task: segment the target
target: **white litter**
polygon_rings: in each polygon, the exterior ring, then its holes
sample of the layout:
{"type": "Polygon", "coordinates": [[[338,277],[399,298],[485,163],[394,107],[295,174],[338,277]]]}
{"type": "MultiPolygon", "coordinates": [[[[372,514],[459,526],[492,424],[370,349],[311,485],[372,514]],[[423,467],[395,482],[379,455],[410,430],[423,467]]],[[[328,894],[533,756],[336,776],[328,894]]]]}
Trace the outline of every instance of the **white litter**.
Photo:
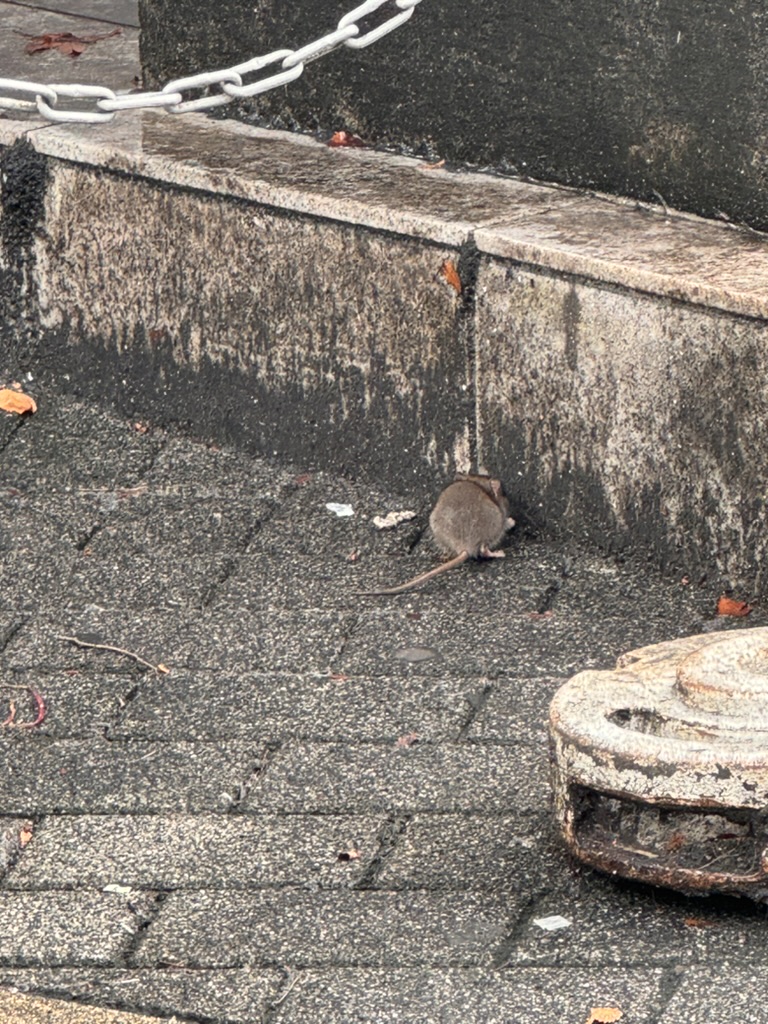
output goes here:
{"type": "Polygon", "coordinates": [[[553,915],[551,916],[534,919],[533,923],[543,930],[551,932],[565,928],[570,927],[572,923],[570,920],[560,915],[553,915]]]}
{"type": "Polygon", "coordinates": [[[345,504],[332,502],[330,503],[326,503],[326,508],[337,516],[340,517],[349,517],[354,515],[354,510],[352,506],[348,504],[345,504]]]}
{"type": "Polygon", "coordinates": [[[129,897],[133,891],[132,887],[116,884],[109,884],[103,887],[102,891],[106,893],[111,893],[129,897]]]}
{"type": "Polygon", "coordinates": [[[374,516],[372,522],[377,529],[382,530],[394,528],[402,522],[410,521],[416,517],[416,511],[405,510],[401,511],[391,511],[385,516],[374,516]]]}

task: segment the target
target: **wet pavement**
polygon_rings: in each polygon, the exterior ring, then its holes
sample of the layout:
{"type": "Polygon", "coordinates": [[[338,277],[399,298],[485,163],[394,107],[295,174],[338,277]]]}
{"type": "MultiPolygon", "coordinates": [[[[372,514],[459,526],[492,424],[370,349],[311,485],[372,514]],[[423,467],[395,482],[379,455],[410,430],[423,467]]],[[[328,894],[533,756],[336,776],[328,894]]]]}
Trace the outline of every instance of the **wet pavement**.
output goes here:
{"type": "MultiPolygon", "coordinates": [[[[392,531],[377,531],[371,517],[413,506],[408,495],[207,444],[87,405],[31,382],[40,406],[33,417],[0,419],[0,544],[3,572],[0,618],[3,717],[14,703],[17,722],[32,722],[43,699],[46,718],[35,728],[4,727],[0,739],[7,771],[0,781],[0,985],[36,994],[203,1024],[250,1024],[257,1021],[490,1022],[529,1020],[583,1024],[593,1007],[619,1007],[627,1022],[725,1022],[755,1003],[764,984],[765,910],[744,901],[692,899],[604,878],[569,863],[553,827],[549,806],[546,707],[558,684],[581,667],[610,666],[626,648],[739,623],[712,617],[719,581],[685,585],[640,567],[510,534],[506,559],[466,565],[401,598],[359,598],[355,590],[410,577],[438,560],[425,528],[429,508],[392,531]],[[536,923],[557,914],[569,925],[549,932],[536,923]],[[67,636],[125,651],[76,646],[67,636]],[[338,516],[330,504],[350,505],[354,515],[338,516]]],[[[748,624],[766,623],[758,608],[748,624]]]]}

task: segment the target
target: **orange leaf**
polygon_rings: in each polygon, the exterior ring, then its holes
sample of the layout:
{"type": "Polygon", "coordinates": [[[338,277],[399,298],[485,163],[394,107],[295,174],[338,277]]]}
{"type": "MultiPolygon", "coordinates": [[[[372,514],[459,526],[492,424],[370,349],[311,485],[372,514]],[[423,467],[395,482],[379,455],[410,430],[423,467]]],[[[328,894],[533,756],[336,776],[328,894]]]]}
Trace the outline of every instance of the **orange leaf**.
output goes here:
{"type": "Polygon", "coordinates": [[[36,412],[37,408],[36,402],[29,396],[21,392],[6,388],[0,389],[0,409],[21,415],[29,412],[32,413],[36,412]]]}
{"type": "Polygon", "coordinates": [[[23,823],[18,834],[19,847],[24,848],[29,843],[33,835],[33,823],[28,821],[23,823]]]}
{"type": "Polygon", "coordinates": [[[596,1007],[591,1009],[590,1016],[585,1024],[613,1024],[622,1018],[623,1013],[620,1009],[612,1007],[596,1007]]]}
{"type": "Polygon", "coordinates": [[[735,600],[725,595],[721,595],[717,603],[717,615],[724,616],[741,617],[749,615],[753,607],[745,602],[735,600]]]}
{"type": "Polygon", "coordinates": [[[462,293],[462,283],[455,264],[453,260],[447,257],[442,264],[439,272],[449,285],[454,288],[458,295],[462,293]]]}
{"type": "Polygon", "coordinates": [[[336,131],[328,142],[328,147],[365,147],[365,142],[357,135],[348,131],[336,131]]]}
{"type": "Polygon", "coordinates": [[[395,745],[398,747],[403,747],[407,748],[412,746],[419,741],[419,734],[413,731],[399,737],[395,745]]]}
{"type": "Polygon", "coordinates": [[[708,919],[695,917],[688,917],[683,920],[685,925],[690,928],[706,928],[715,927],[716,922],[708,919]]]}
{"type": "Polygon", "coordinates": [[[25,52],[30,55],[48,50],[55,49],[61,53],[76,58],[91,44],[122,33],[122,28],[117,28],[107,33],[87,35],[81,37],[69,32],[46,33],[39,36],[34,36],[27,33],[20,33],[31,40],[25,47],[25,52]]]}

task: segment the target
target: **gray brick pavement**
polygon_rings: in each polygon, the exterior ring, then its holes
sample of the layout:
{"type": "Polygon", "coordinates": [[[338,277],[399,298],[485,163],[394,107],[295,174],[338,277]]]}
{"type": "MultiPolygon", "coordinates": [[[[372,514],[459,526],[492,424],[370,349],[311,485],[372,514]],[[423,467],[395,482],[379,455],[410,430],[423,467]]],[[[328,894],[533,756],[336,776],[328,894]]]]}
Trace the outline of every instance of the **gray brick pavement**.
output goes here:
{"type": "MultiPolygon", "coordinates": [[[[426,510],[404,529],[379,534],[369,515],[408,505],[408,497],[266,461],[167,434],[43,393],[38,414],[0,435],[0,533],[4,587],[0,602],[0,682],[39,690],[49,709],[42,728],[2,731],[0,749],[7,771],[0,776],[0,985],[209,1024],[312,1021],[495,1022],[539,1019],[556,1024],[583,1024],[592,1005],[619,1005],[628,1022],[690,1021],[730,1024],[729,1004],[742,1013],[760,983],[765,927],[763,910],[730,901],[686,899],[599,878],[568,863],[549,814],[545,718],[549,697],[569,671],[609,663],[627,647],[722,625],[710,613],[718,580],[696,589],[608,559],[511,537],[505,562],[466,567],[403,599],[357,599],[358,585],[404,578],[437,558],[421,532],[426,510]],[[79,649],[56,638],[61,632],[120,646],[171,668],[160,675],[117,653],[79,649]],[[548,914],[564,914],[570,927],[548,934],[535,923],[548,914]],[[328,501],[349,501],[357,515],[344,520],[327,511],[328,501]],[[431,649],[426,661],[401,656],[419,646],[431,649]],[[706,989],[707,971],[720,971],[717,993],[706,989]]],[[[26,716],[34,709],[28,692],[1,690],[26,716]]]]}

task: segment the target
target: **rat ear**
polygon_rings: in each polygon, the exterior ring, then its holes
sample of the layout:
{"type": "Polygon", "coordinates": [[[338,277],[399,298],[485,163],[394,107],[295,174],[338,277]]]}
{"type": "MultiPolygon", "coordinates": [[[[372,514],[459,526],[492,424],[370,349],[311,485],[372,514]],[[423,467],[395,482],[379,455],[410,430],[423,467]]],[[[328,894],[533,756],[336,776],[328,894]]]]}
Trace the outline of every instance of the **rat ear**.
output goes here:
{"type": "Polygon", "coordinates": [[[504,501],[504,494],[501,482],[499,479],[494,478],[489,480],[489,486],[492,494],[497,503],[500,504],[504,501]]]}

